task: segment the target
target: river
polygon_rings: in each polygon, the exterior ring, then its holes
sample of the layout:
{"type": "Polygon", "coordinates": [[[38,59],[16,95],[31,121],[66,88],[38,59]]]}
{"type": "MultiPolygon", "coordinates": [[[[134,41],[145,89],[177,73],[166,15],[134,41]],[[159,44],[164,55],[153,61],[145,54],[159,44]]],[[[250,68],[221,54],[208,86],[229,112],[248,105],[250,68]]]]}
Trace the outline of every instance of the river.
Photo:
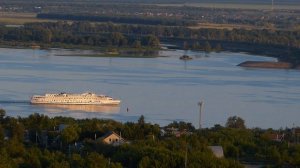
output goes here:
{"type": "Polygon", "coordinates": [[[0,107],[6,110],[7,116],[18,116],[25,117],[33,113],[40,113],[50,117],[59,116],[67,116],[77,118],[97,118],[112,119],[123,122],[130,121],[136,122],[140,116],[144,114],[146,122],[165,125],[173,121],[181,121],[190,122],[197,128],[199,124],[199,109],[198,102],[203,100],[202,121],[202,127],[211,127],[217,124],[224,125],[228,117],[236,115],[244,119],[247,127],[275,128],[300,126],[300,70],[250,69],[235,66],[240,63],[247,60],[258,61],[274,61],[274,58],[238,53],[225,52],[204,54],[203,52],[197,52],[177,50],[160,51],[160,57],[151,58],[107,57],[85,57],[77,55],[93,54],[93,51],[83,50],[52,49],[46,50],[0,48],[0,107]],[[39,106],[29,104],[30,97],[35,94],[43,94],[49,92],[62,92],[79,93],[88,91],[111,96],[122,100],[120,107],[95,107],[91,106],[85,107],[73,107],[39,106]],[[182,54],[188,54],[194,58],[188,61],[178,60],[182,54]]]}

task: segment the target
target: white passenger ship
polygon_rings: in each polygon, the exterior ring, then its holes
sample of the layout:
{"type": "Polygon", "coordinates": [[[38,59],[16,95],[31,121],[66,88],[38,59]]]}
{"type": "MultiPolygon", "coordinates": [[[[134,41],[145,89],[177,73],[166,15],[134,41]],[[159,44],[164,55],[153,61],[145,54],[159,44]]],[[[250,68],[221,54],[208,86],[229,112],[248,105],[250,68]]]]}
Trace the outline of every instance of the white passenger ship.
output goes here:
{"type": "Polygon", "coordinates": [[[47,93],[44,95],[34,95],[31,99],[31,103],[34,104],[82,104],[111,105],[116,105],[120,104],[121,101],[110,97],[105,95],[98,95],[94,93],[92,93],[86,92],[88,93],[77,94],[57,93],[52,94],[48,93],[47,93]]]}

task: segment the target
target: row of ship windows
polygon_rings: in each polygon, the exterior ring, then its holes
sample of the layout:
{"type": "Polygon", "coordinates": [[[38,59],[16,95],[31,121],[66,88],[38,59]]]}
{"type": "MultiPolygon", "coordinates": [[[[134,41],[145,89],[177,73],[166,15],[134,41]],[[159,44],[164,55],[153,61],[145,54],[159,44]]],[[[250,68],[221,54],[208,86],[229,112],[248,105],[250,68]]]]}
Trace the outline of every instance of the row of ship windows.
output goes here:
{"type": "MultiPolygon", "coordinates": [[[[54,95],[56,96],[46,96],[49,97],[61,97],[65,98],[66,97],[70,97],[68,96],[54,95]]],[[[90,96],[77,96],[78,97],[92,97],[90,96]]],[[[70,96],[73,97],[74,97],[74,96],[70,96]]],[[[76,96],[75,96],[75,97],[76,97],[76,96]]]]}
{"type": "MultiPolygon", "coordinates": [[[[47,99],[41,99],[44,100],[52,100],[50,101],[55,100],[60,100],[58,101],[67,100],[94,100],[96,99],[83,98],[79,99],[73,98],[64,99],[66,98],[62,99],[51,99],[47,98],[49,99],[45,98],[47,99]]],[[[38,100],[38,98],[34,98],[34,100],[38,100]]]]}
{"type": "MultiPolygon", "coordinates": [[[[54,100],[49,100],[47,101],[56,102],[72,102],[81,103],[86,102],[84,103],[88,102],[90,103],[93,102],[101,102],[99,101],[70,101],[62,100],[64,101],[54,100]]],[[[43,101],[39,100],[41,101],[39,102],[45,102],[43,101]]]]}
{"type": "MultiPolygon", "coordinates": [[[[69,99],[74,99],[78,100],[78,98],[70,97],[66,98],[61,98],[62,99],[66,99],[71,100],[69,99]]],[[[86,100],[89,99],[95,99],[93,98],[79,98],[82,99],[86,100]]],[[[40,99],[38,98],[32,98],[35,99],[40,99]]],[[[59,98],[55,98],[58,99],[59,99],[59,98]]],[[[46,97],[45,99],[47,99],[46,97]]],[[[51,98],[52,98],[52,97],[51,96],[51,98]]]]}
{"type": "Polygon", "coordinates": [[[60,102],[101,102],[99,101],[86,100],[84,101],[80,100],[82,101],[74,100],[64,100],[50,99],[45,100],[44,98],[44,100],[34,99],[34,100],[43,102],[44,101],[60,102]]]}
{"type": "MultiPolygon", "coordinates": [[[[52,99],[48,100],[50,99],[46,100],[43,101],[47,101],[84,101],[82,100],[62,100],[52,99]]],[[[86,102],[87,101],[93,101],[91,100],[84,100],[86,102]]]]}

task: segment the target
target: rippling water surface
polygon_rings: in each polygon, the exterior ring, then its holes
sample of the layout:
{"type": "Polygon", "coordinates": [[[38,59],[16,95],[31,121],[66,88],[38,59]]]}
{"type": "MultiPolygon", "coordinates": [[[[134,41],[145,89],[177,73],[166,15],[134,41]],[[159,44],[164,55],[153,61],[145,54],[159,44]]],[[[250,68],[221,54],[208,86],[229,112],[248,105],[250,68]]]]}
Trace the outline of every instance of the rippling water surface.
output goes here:
{"type": "Polygon", "coordinates": [[[199,121],[199,110],[198,101],[204,101],[204,107],[202,117],[202,125],[209,128],[215,124],[224,124],[229,116],[237,115],[245,119],[247,127],[277,128],[296,125],[300,126],[300,70],[252,69],[242,68],[235,65],[247,60],[275,60],[272,58],[257,56],[240,53],[232,53],[226,52],[205,54],[201,52],[188,52],[194,59],[186,62],[178,59],[186,52],[180,50],[166,51],[161,51],[159,55],[167,57],[147,58],[91,57],[79,57],[78,55],[94,54],[92,51],[52,49],[48,50],[14,49],[0,48],[0,107],[5,109],[8,116],[27,116],[36,112],[51,116],[69,116],[77,118],[109,118],[124,122],[129,121],[136,121],[143,114],[147,122],[156,123],[164,125],[174,121],[181,121],[192,122],[197,128],[199,121]],[[106,94],[122,100],[120,107],[56,107],[29,105],[29,99],[34,94],[43,94],[47,92],[70,92],[78,93],[87,91],[106,94]],[[69,56],[56,56],[58,55],[71,55],[69,56]]]}

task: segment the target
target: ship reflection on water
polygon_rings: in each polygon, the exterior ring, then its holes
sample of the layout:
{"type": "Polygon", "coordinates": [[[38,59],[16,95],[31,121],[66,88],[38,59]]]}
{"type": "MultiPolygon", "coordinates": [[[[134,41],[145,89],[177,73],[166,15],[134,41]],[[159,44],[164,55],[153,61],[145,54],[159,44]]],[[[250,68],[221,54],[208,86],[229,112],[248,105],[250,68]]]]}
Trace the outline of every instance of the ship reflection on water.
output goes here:
{"type": "Polygon", "coordinates": [[[41,105],[36,105],[43,108],[48,112],[61,112],[62,110],[75,111],[93,112],[108,113],[119,113],[120,109],[120,106],[114,105],[74,105],[56,104],[39,104],[41,105]]]}

